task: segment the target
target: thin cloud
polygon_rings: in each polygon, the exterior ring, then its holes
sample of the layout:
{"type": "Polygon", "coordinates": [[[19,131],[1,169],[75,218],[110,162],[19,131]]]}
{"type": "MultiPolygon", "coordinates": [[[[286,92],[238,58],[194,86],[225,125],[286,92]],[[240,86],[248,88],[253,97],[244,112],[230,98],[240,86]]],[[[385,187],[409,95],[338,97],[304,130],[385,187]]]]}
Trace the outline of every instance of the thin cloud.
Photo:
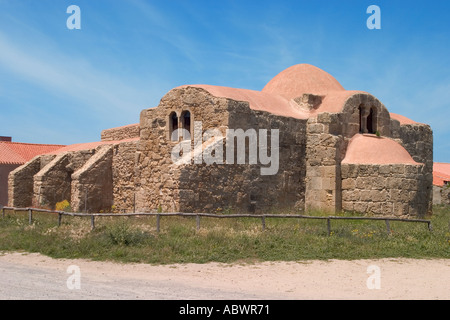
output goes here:
{"type": "Polygon", "coordinates": [[[136,103],[142,103],[143,99],[139,91],[126,85],[123,81],[117,79],[113,76],[100,70],[97,70],[85,61],[77,61],[61,52],[56,52],[40,48],[20,46],[14,44],[5,35],[0,32],[0,63],[5,69],[29,83],[37,85],[50,92],[65,95],[72,99],[80,100],[89,107],[101,111],[106,107],[120,111],[125,111],[132,107],[136,107],[136,103]],[[45,55],[46,59],[42,58],[45,55]]]}

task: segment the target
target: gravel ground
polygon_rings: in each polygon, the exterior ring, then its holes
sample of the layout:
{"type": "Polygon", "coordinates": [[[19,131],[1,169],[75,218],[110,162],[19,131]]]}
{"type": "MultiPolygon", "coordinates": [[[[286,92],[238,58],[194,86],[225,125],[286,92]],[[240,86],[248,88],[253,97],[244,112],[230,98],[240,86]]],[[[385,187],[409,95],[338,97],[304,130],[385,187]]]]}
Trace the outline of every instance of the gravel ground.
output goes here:
{"type": "Polygon", "coordinates": [[[389,300],[414,300],[433,299],[450,300],[450,259],[433,259],[429,260],[397,259],[364,260],[344,261],[340,260],[320,261],[245,263],[223,264],[219,263],[162,265],[128,264],[82,260],[54,259],[39,254],[17,253],[1,253],[0,258],[0,300],[73,300],[123,300],[127,299],[164,300],[289,300],[309,299],[316,300],[328,299],[389,300]]]}

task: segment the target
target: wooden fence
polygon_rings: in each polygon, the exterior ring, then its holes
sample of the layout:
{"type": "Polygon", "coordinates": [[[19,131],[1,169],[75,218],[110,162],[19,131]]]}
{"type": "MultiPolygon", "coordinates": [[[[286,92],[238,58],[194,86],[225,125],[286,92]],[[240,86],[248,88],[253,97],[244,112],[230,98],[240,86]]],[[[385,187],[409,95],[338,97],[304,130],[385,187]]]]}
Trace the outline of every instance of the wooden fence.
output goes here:
{"type": "Polygon", "coordinates": [[[391,233],[390,226],[390,221],[394,221],[420,223],[426,223],[429,231],[432,231],[431,221],[422,219],[408,219],[389,217],[354,217],[332,216],[315,216],[291,214],[222,214],[200,213],[183,213],[179,212],[169,213],[89,213],[76,213],[35,208],[25,208],[1,207],[2,217],[5,217],[5,210],[18,211],[28,211],[28,216],[29,224],[32,224],[33,220],[33,212],[41,212],[58,214],[58,226],[61,226],[62,215],[71,216],[90,217],[91,221],[91,229],[95,229],[95,217],[120,217],[143,216],[156,216],[156,231],[160,233],[160,222],[162,217],[176,216],[189,217],[196,217],[196,229],[200,230],[200,221],[201,217],[207,217],[223,219],[230,218],[246,218],[261,219],[262,230],[265,230],[266,226],[266,218],[273,218],[288,219],[292,218],[297,219],[309,219],[326,220],[328,235],[331,235],[331,220],[384,220],[386,225],[386,230],[389,235],[391,233]]]}

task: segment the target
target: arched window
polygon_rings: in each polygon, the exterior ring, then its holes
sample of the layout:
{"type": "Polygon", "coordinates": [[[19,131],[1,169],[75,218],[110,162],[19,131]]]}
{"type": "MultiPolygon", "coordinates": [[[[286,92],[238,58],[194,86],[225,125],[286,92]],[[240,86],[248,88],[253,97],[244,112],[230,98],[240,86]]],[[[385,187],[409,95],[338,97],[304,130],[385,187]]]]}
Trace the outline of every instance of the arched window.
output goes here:
{"type": "Polygon", "coordinates": [[[361,104],[358,108],[359,114],[359,133],[363,133],[364,132],[363,123],[363,109],[361,104]]]}
{"type": "Polygon", "coordinates": [[[374,134],[377,130],[377,124],[376,109],[373,107],[372,107],[367,118],[367,127],[368,133],[374,134]]]}
{"type": "Polygon", "coordinates": [[[169,117],[169,129],[170,139],[173,141],[178,141],[178,118],[176,113],[174,112],[172,112],[169,117]]]}
{"type": "Polygon", "coordinates": [[[185,111],[184,113],[183,111],[181,118],[183,130],[184,129],[190,134],[187,136],[182,138],[186,140],[189,139],[190,139],[191,133],[191,115],[189,111],[185,111]]]}

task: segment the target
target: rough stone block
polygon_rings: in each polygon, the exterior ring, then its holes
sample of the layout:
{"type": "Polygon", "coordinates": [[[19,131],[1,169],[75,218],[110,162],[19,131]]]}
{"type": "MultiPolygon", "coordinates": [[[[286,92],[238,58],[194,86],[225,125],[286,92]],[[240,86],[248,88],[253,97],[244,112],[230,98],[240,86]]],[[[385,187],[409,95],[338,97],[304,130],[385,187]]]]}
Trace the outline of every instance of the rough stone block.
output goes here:
{"type": "Polygon", "coordinates": [[[372,189],[378,190],[382,190],[382,189],[386,188],[387,184],[387,182],[386,178],[379,176],[377,177],[373,177],[371,180],[372,189]]]}
{"type": "Polygon", "coordinates": [[[381,206],[382,208],[382,203],[380,202],[371,202],[367,204],[369,205],[368,206],[367,211],[374,214],[380,214],[382,211],[381,206]]]}
{"type": "Polygon", "coordinates": [[[347,211],[354,211],[354,203],[351,201],[342,201],[342,210],[347,211]]]}
{"type": "Polygon", "coordinates": [[[382,175],[389,175],[391,171],[390,165],[380,165],[379,168],[379,174],[382,175]]]}
{"type": "Polygon", "coordinates": [[[356,186],[356,180],[353,178],[342,179],[342,189],[354,189],[356,186]]]}
{"type": "Polygon", "coordinates": [[[356,188],[359,189],[367,189],[370,185],[370,181],[366,178],[368,177],[357,177],[356,180],[356,188]]]}
{"type": "Polygon", "coordinates": [[[355,202],[354,205],[354,211],[361,213],[363,213],[367,212],[368,204],[367,202],[355,202]]]}
{"type": "Polygon", "coordinates": [[[323,124],[319,123],[314,123],[316,124],[308,124],[307,132],[312,134],[317,133],[321,133],[325,132],[325,126],[323,124]]]}

